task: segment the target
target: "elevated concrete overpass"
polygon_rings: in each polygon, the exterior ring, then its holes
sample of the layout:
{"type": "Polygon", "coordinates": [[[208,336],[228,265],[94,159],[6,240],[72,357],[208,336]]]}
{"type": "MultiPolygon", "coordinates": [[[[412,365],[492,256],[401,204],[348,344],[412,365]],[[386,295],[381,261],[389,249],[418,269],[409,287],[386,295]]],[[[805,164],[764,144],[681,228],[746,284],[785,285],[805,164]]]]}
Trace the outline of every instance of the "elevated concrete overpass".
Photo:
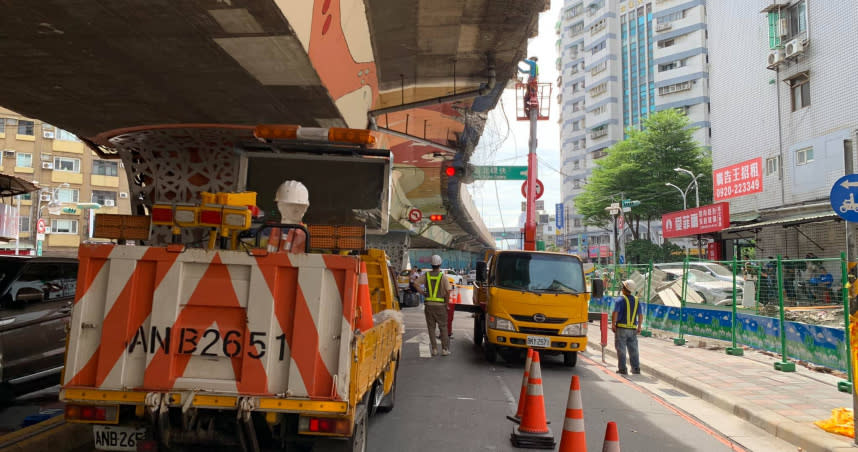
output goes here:
{"type": "Polygon", "coordinates": [[[467,163],[484,127],[485,113],[495,106],[504,85],[515,73],[515,63],[525,56],[527,39],[536,33],[537,15],[548,7],[548,0],[158,0],[142,2],[127,0],[82,0],[73,2],[12,2],[0,17],[0,65],[0,105],[71,131],[86,141],[99,155],[127,160],[135,203],[146,187],[168,181],[175,201],[195,199],[199,191],[229,189],[220,176],[235,169],[221,166],[203,149],[193,158],[184,151],[154,158],[115,139],[129,128],[162,124],[233,124],[286,123],[324,127],[373,127],[387,134],[395,162],[390,224],[413,246],[476,250],[494,243],[460,181],[443,175],[443,165],[467,163]],[[407,212],[416,207],[426,214],[443,213],[447,219],[434,225],[408,223],[407,212]]]}

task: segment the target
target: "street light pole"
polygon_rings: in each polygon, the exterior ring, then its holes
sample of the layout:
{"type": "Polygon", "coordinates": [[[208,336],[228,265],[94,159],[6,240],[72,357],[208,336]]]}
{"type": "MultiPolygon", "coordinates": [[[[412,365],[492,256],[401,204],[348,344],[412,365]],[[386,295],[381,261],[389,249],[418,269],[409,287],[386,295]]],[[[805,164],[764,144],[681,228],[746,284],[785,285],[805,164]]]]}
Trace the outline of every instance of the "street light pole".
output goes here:
{"type": "MultiPolygon", "coordinates": [[[[683,204],[683,210],[687,209],[686,197],[687,193],[687,188],[684,192],[680,187],[671,183],[665,183],[666,186],[669,186],[674,188],[678,190],[682,196],[683,204]]],[[[685,251],[686,259],[688,256],[688,250],[686,246],[685,251]]]]}
{"type": "MultiPolygon", "coordinates": [[[[702,176],[702,174],[694,175],[694,173],[689,170],[679,167],[673,169],[677,172],[681,172],[688,175],[693,179],[686,190],[690,189],[691,185],[693,184],[695,189],[696,205],[699,209],[699,189],[698,178],[702,176]]],[[[698,259],[700,259],[702,255],[702,250],[701,235],[697,234],[698,259]]]]}

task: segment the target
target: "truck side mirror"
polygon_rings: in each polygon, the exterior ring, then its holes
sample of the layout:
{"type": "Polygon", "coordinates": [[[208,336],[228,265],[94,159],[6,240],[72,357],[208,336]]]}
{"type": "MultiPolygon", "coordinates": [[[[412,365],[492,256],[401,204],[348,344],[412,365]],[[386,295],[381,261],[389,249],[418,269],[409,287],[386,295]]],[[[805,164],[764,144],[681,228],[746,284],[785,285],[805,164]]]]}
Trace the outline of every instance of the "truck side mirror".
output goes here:
{"type": "Polygon", "coordinates": [[[591,298],[602,298],[604,294],[604,283],[602,279],[591,279],[591,298]]]}
{"type": "Polygon", "coordinates": [[[480,261],[476,263],[476,281],[480,283],[484,283],[487,278],[487,267],[486,262],[480,261]]]}

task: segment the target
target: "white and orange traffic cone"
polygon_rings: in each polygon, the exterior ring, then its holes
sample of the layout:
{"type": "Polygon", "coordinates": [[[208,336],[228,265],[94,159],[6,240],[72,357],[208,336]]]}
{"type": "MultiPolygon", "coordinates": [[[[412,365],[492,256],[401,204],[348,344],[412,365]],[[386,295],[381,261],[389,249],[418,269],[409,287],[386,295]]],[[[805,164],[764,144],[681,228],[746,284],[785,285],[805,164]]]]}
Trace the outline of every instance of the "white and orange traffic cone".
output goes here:
{"type": "Polygon", "coordinates": [[[573,375],[571,381],[562,435],[558,452],[586,452],[586,444],[585,425],[583,417],[583,406],[580,391],[580,384],[578,375],[573,375]]]}
{"type": "Polygon", "coordinates": [[[532,361],[533,349],[528,348],[520,393],[519,401],[516,413],[514,416],[507,416],[508,419],[519,424],[524,411],[529,374],[532,361]]]}
{"type": "Polygon", "coordinates": [[[360,261],[360,270],[358,290],[358,312],[356,313],[357,327],[360,331],[365,332],[372,328],[374,324],[371,299],[369,290],[367,270],[365,262],[360,261]]]}
{"type": "Polygon", "coordinates": [[[605,437],[602,449],[602,452],[620,452],[620,447],[617,428],[616,423],[612,421],[607,423],[605,437]]]}
{"type": "Polygon", "coordinates": [[[532,362],[528,380],[528,385],[525,397],[525,405],[522,417],[519,425],[513,429],[511,436],[511,443],[516,447],[539,449],[554,449],[556,443],[552,433],[547,424],[541,374],[539,352],[533,352],[532,357],[532,362]]]}

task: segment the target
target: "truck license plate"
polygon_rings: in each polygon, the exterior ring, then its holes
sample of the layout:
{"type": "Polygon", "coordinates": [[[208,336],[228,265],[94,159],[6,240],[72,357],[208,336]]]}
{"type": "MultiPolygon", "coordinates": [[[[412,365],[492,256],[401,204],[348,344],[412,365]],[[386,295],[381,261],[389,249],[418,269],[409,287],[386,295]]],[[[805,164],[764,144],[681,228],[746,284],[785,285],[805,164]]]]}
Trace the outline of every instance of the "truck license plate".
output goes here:
{"type": "Polygon", "coordinates": [[[543,336],[527,336],[526,341],[527,346],[532,347],[546,347],[544,348],[550,347],[550,338],[543,336]]]}
{"type": "Polygon", "coordinates": [[[136,451],[138,442],[146,439],[146,433],[145,428],[123,427],[95,425],[93,428],[95,448],[100,450],[121,451],[136,451]]]}

